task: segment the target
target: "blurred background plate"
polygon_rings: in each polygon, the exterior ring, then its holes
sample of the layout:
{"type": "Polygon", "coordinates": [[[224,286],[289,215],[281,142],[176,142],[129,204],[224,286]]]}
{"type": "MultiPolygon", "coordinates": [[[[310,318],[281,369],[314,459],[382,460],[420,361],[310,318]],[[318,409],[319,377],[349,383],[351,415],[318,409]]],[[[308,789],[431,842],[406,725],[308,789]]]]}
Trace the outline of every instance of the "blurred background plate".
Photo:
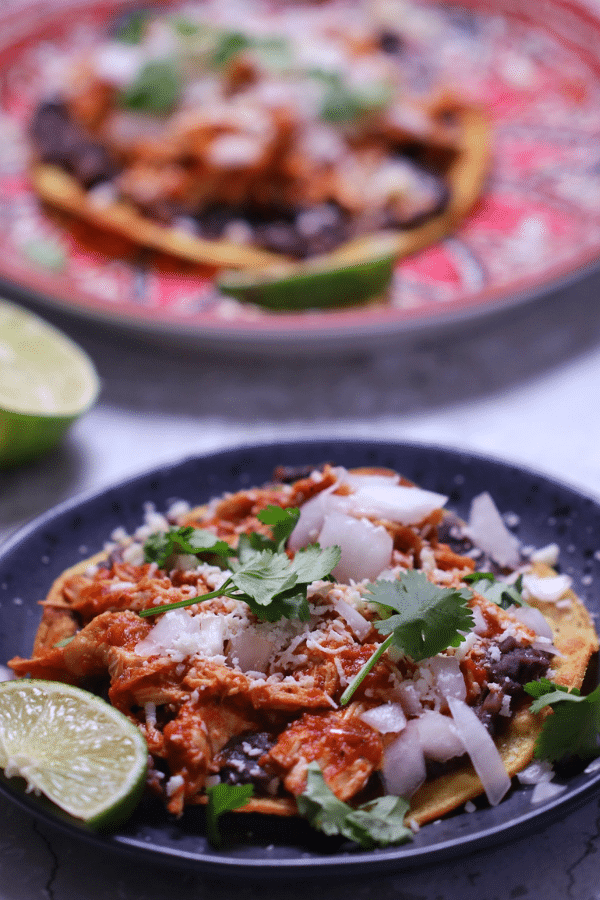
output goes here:
{"type": "Polygon", "coordinates": [[[600,277],[600,72],[600,7],[556,0],[527,4],[513,0],[475,0],[445,4],[447,29],[434,43],[431,64],[444,83],[483,103],[492,121],[494,161],[487,189],[473,213],[453,236],[399,264],[390,302],[327,312],[270,313],[220,297],[206,273],[180,269],[171,261],[137,253],[81,226],[74,230],[41,210],[29,185],[24,129],[40,91],[36,75],[42,62],[60,46],[89,43],[124,5],[113,1],[83,4],[80,0],[6,0],[0,15],[0,221],[4,237],[0,249],[0,285],[16,299],[24,299],[140,333],[175,337],[196,345],[230,349],[244,347],[272,349],[374,347],[398,335],[461,323],[575,286],[586,291],[600,277]]]}
{"type": "MultiPolygon", "coordinates": [[[[327,460],[348,467],[365,465],[391,467],[427,489],[450,495],[449,508],[466,517],[473,497],[489,489],[500,510],[511,517],[523,545],[541,547],[556,542],[561,550],[561,570],[573,579],[573,587],[596,618],[600,613],[600,601],[596,587],[600,573],[597,537],[600,530],[600,504],[589,497],[530,470],[465,452],[417,444],[321,438],[238,447],[160,467],[102,492],[62,504],[13,536],[0,552],[0,665],[15,655],[29,656],[40,616],[39,601],[63,570],[100,550],[114,529],[123,525],[130,533],[143,521],[146,502],[163,511],[177,498],[200,503],[223,492],[243,489],[268,481],[277,465],[317,465],[327,460]]],[[[230,816],[227,827],[228,845],[217,852],[203,837],[203,813],[199,807],[189,809],[181,819],[172,819],[157,800],[143,802],[130,821],[113,834],[100,836],[65,818],[30,793],[25,794],[13,783],[0,778],[0,795],[76,839],[91,841],[100,851],[131,854],[141,863],[152,861],[230,877],[254,878],[371,876],[454,858],[537,831],[590,797],[600,784],[600,770],[574,772],[562,780],[563,792],[540,803],[532,803],[532,786],[515,789],[494,809],[482,801],[472,813],[461,810],[419,830],[412,842],[397,847],[355,852],[313,831],[301,820],[243,816],[230,816]]]]}

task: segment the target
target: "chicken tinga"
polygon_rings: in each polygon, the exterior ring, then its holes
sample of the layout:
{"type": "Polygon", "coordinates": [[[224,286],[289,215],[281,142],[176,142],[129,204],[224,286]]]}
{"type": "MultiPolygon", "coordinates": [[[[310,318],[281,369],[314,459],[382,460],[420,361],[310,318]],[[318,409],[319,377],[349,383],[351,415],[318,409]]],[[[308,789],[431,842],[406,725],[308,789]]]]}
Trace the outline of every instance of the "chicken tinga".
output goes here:
{"type": "Polygon", "coordinates": [[[529,766],[543,734],[550,761],[560,737],[545,728],[562,726],[557,699],[576,697],[598,642],[590,617],[570,588],[569,578],[554,571],[557,547],[525,550],[504,522],[488,493],[475,498],[468,524],[446,510],[447,496],[418,487],[388,469],[349,469],[328,464],[304,471],[279,468],[268,485],[226,494],[198,508],[178,501],[164,515],[149,505],[143,525],[132,535],[119,528],[101,553],[63,573],[46,598],[31,659],[15,658],[9,664],[17,676],[66,682],[101,694],[140,728],[151,756],[147,785],[176,817],[189,805],[218,802],[218,808],[285,816],[302,815],[327,834],[340,834],[368,848],[407,841],[416,828],[484,794],[493,806],[511,790],[511,778],[529,766]]]}

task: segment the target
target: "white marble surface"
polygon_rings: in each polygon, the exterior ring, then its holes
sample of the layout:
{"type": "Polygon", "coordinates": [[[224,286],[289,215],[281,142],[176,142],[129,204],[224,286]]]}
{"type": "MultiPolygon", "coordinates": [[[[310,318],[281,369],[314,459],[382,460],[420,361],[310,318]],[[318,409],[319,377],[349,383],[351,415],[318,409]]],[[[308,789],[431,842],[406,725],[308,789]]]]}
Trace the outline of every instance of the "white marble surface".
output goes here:
{"type": "MultiPolygon", "coordinates": [[[[437,334],[400,340],[394,349],[339,358],[331,347],[318,358],[274,359],[228,357],[161,346],[45,312],[90,351],[100,371],[104,387],[98,405],[74,427],[62,446],[40,462],[0,474],[0,540],[21,524],[65,498],[100,488],[159,463],[235,444],[281,438],[336,435],[415,440],[475,450],[538,469],[600,498],[600,313],[596,283],[583,292],[550,299],[437,334]]],[[[600,900],[597,874],[600,849],[598,800],[592,797],[584,807],[529,838],[453,861],[395,875],[318,886],[326,900],[379,895],[385,900],[513,900],[544,897],[548,900],[600,900]]],[[[72,842],[0,799],[0,900],[116,900],[157,900],[169,893],[183,899],[255,898],[265,893],[264,884],[239,885],[156,866],[139,866],[72,842]]],[[[283,884],[267,888],[269,896],[293,899],[306,895],[303,886],[283,884]]]]}

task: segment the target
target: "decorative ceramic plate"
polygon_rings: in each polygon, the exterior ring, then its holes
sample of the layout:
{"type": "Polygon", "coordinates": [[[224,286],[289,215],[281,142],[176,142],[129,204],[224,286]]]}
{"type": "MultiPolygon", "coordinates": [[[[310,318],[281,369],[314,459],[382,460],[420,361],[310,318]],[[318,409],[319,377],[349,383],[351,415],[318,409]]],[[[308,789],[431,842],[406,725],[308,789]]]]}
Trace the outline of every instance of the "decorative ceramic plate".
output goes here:
{"type": "Polygon", "coordinates": [[[600,143],[600,16],[577,0],[548,0],[527,5],[517,0],[476,0],[436,7],[438,29],[429,54],[419,61],[425,79],[434,79],[483,105],[489,115],[493,133],[493,165],[488,185],[477,207],[454,235],[398,264],[388,302],[329,311],[289,313],[268,312],[219,295],[209,275],[199,269],[183,271],[169,260],[134,253],[131,248],[81,226],[73,230],[40,208],[28,181],[25,128],[40,93],[39,74],[43,62],[59,48],[92,43],[123,5],[111,0],[82,4],[80,0],[5,0],[0,17],[0,220],[4,237],[0,249],[0,280],[29,299],[54,305],[86,317],[143,331],[182,337],[205,346],[318,346],[332,348],[364,343],[416,329],[463,320],[514,305],[594,269],[600,254],[600,143]]]}
{"type": "MultiPolygon", "coordinates": [[[[349,467],[367,465],[392,467],[425,488],[450,495],[449,507],[466,516],[473,496],[490,489],[499,508],[510,517],[523,544],[540,547],[555,542],[561,547],[561,565],[593,615],[600,615],[600,600],[596,588],[600,574],[597,536],[600,531],[600,504],[572,490],[527,470],[461,452],[426,446],[342,440],[336,441],[315,440],[247,447],[220,452],[158,469],[105,491],[58,507],[15,535],[0,554],[0,664],[16,654],[29,656],[40,615],[38,600],[45,596],[53,579],[69,566],[99,550],[115,528],[122,525],[130,532],[142,522],[147,501],[164,511],[176,498],[202,502],[226,490],[235,490],[268,481],[276,465],[316,464],[329,460],[349,467]]],[[[496,808],[481,802],[473,812],[460,811],[420,830],[410,843],[386,849],[351,851],[317,833],[300,820],[231,815],[226,848],[216,851],[203,838],[203,812],[199,807],[188,810],[180,820],[170,817],[160,803],[143,802],[127,825],[114,834],[102,836],[89,831],[6,780],[0,780],[0,794],[53,825],[105,849],[230,877],[281,878],[365,874],[425,865],[517,837],[538,829],[587,799],[600,783],[600,768],[556,780],[562,791],[542,803],[532,803],[532,787],[515,788],[496,808]]]]}

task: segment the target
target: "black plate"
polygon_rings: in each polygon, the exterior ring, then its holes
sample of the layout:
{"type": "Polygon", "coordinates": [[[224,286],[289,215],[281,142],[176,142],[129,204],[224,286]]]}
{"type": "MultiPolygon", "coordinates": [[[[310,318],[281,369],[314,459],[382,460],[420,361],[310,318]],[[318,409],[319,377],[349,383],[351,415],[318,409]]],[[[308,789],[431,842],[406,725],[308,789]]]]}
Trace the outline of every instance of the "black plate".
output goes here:
{"type": "MultiPolygon", "coordinates": [[[[424,487],[451,495],[449,507],[466,516],[472,496],[489,489],[501,510],[521,517],[517,531],[524,544],[543,546],[554,541],[561,546],[561,570],[573,576],[574,587],[593,613],[600,614],[600,600],[594,596],[594,586],[600,573],[596,539],[600,531],[600,507],[597,502],[534,472],[463,452],[410,444],[340,440],[317,440],[246,447],[225,451],[160,468],[98,494],[58,506],[15,535],[0,553],[0,664],[14,655],[29,656],[40,613],[38,602],[61,571],[101,548],[117,525],[133,530],[143,520],[143,506],[148,500],[164,510],[174,498],[200,502],[224,491],[240,489],[268,480],[275,466],[332,461],[346,466],[377,465],[394,468],[424,487]]],[[[120,851],[220,875],[267,878],[368,874],[425,864],[516,837],[541,826],[584,800],[600,781],[600,772],[589,776],[582,772],[568,777],[565,790],[549,802],[533,806],[530,788],[517,788],[495,809],[482,805],[473,813],[460,812],[421,829],[412,842],[396,848],[356,852],[310,831],[302,822],[232,814],[227,824],[227,847],[217,852],[203,839],[202,810],[193,810],[176,822],[155,804],[144,802],[124,828],[112,835],[96,835],[15,787],[14,782],[0,781],[0,793],[42,819],[109,851],[120,851]]]]}

